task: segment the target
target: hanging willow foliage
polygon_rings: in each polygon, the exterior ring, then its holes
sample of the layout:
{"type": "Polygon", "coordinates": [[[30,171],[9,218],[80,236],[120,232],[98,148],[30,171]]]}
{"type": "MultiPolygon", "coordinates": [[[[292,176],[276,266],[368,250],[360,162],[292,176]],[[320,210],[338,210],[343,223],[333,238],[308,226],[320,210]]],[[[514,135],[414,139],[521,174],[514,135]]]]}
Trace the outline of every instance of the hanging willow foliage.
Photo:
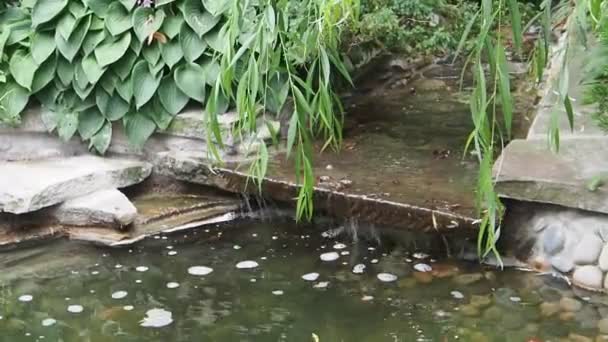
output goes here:
{"type": "MultiPolygon", "coordinates": [[[[350,79],[338,50],[341,30],[358,16],[359,0],[155,0],[25,0],[0,10],[0,121],[16,123],[29,101],[34,98],[48,109],[43,116],[43,121],[65,141],[77,134],[100,154],[105,153],[111,143],[113,121],[121,121],[131,144],[140,148],[154,131],[167,129],[174,117],[190,103],[199,103],[206,111],[208,144],[219,161],[221,154],[215,146],[223,147],[217,116],[235,107],[240,117],[235,131],[241,135],[255,135],[258,115],[270,115],[286,110],[289,98],[293,103],[287,142],[288,151],[294,153],[298,180],[302,186],[298,200],[298,217],[312,216],[312,139],[320,136],[327,141],[327,146],[336,146],[341,142],[342,110],[332,87],[336,70],[341,78],[350,79]]],[[[266,171],[268,153],[264,145],[249,171],[260,180],[266,171]]]]}

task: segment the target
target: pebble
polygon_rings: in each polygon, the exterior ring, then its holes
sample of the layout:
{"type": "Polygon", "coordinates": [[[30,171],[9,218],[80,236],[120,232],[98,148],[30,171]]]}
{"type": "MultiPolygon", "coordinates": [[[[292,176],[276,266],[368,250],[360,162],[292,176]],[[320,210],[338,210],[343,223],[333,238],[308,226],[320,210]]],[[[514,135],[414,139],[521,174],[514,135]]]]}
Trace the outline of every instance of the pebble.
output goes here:
{"type": "Polygon", "coordinates": [[[361,298],[363,302],[364,301],[370,301],[374,299],[374,297],[369,295],[365,295],[361,298]]]}
{"type": "Polygon", "coordinates": [[[462,274],[458,275],[453,278],[456,283],[460,285],[469,285],[479,281],[483,279],[483,275],[480,273],[470,273],[468,274],[462,274]]]}
{"type": "Polygon", "coordinates": [[[545,252],[550,255],[554,255],[560,252],[564,248],[566,237],[562,224],[554,224],[549,227],[543,232],[542,242],[544,251],[545,252]]]}
{"type": "Polygon", "coordinates": [[[319,273],[313,272],[311,273],[309,273],[302,276],[302,280],[303,279],[307,281],[316,281],[318,279],[319,275],[319,273]]]}
{"type": "Polygon", "coordinates": [[[558,271],[562,273],[569,273],[574,267],[574,263],[571,258],[567,257],[559,256],[555,256],[551,258],[551,265],[558,271]]]}
{"type": "Polygon", "coordinates": [[[337,252],[327,252],[329,253],[324,253],[320,255],[320,259],[323,261],[324,261],[328,262],[337,260],[340,256],[337,252]]]}
{"type": "Polygon", "coordinates": [[[598,263],[601,270],[604,271],[608,271],[608,244],[605,244],[603,248],[602,247],[602,251],[600,254],[598,263]]]}
{"type": "Polygon", "coordinates": [[[540,306],[540,312],[542,316],[546,317],[550,317],[556,314],[560,311],[560,304],[555,302],[543,302],[540,306]]]}
{"type": "Polygon", "coordinates": [[[356,274],[360,274],[364,273],[365,269],[366,269],[366,265],[364,264],[358,264],[354,266],[352,272],[356,274]]]}
{"type": "Polygon", "coordinates": [[[459,291],[451,291],[450,293],[453,298],[456,299],[464,299],[464,294],[459,291]]]}
{"type": "Polygon", "coordinates": [[[428,272],[432,271],[432,267],[430,265],[422,263],[419,263],[414,265],[414,269],[419,272],[428,272]]]}
{"type": "Polygon", "coordinates": [[[560,308],[564,311],[569,312],[575,312],[581,310],[583,306],[581,302],[576,299],[568,297],[562,297],[559,303],[560,308]]]}
{"type": "Polygon", "coordinates": [[[236,264],[236,268],[239,269],[252,269],[258,267],[259,265],[258,263],[254,261],[249,260],[247,261],[243,261],[236,264]]]}
{"type": "Polygon", "coordinates": [[[380,261],[377,259],[372,259],[370,262],[373,264],[376,264],[380,261]]]}
{"type": "Polygon", "coordinates": [[[603,248],[603,242],[597,235],[593,234],[585,234],[576,246],[574,250],[572,258],[575,264],[590,264],[596,262],[603,248]]]}
{"type": "Polygon", "coordinates": [[[603,274],[599,267],[590,265],[585,266],[577,267],[574,272],[572,277],[575,284],[583,287],[592,288],[601,288],[603,284],[603,274]]]}
{"type": "Polygon", "coordinates": [[[383,282],[393,282],[397,280],[397,276],[393,274],[389,273],[381,273],[377,274],[377,276],[378,279],[383,282]]]}

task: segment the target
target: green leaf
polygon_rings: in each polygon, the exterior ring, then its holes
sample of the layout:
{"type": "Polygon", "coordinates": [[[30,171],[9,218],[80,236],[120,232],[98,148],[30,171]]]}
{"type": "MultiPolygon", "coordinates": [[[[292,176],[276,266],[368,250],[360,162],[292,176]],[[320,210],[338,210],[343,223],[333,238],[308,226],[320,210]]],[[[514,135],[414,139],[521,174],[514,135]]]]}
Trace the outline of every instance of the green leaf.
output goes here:
{"type": "Polygon", "coordinates": [[[110,71],[105,72],[98,83],[108,94],[113,94],[115,90],[116,86],[116,84],[120,82],[119,78],[115,73],[110,70],[110,71]]]}
{"type": "Polygon", "coordinates": [[[137,1],[138,0],[119,0],[124,7],[129,11],[131,11],[134,7],[137,1]]]}
{"type": "Polygon", "coordinates": [[[10,25],[6,27],[10,30],[10,35],[6,43],[9,46],[23,41],[29,37],[31,33],[31,21],[27,20],[24,20],[10,25]]]}
{"type": "Polygon", "coordinates": [[[97,108],[91,108],[87,110],[80,113],[78,119],[78,131],[80,135],[83,140],[88,140],[92,138],[103,126],[106,121],[97,108]]]}
{"type": "MultiPolygon", "coordinates": [[[[68,8],[69,12],[77,19],[84,17],[86,15],[88,11],[86,7],[80,2],[82,1],[69,1],[68,8]]],[[[64,37],[67,39],[70,37],[64,37]]]]}
{"type": "Polygon", "coordinates": [[[187,24],[183,24],[180,33],[179,37],[180,43],[185,59],[190,63],[194,63],[204,52],[207,47],[207,43],[194,32],[187,24]]]}
{"type": "Polygon", "coordinates": [[[496,47],[496,59],[498,71],[498,87],[501,98],[502,112],[507,135],[507,137],[511,137],[511,132],[513,113],[513,101],[510,90],[510,82],[507,63],[504,48],[499,41],[496,47]]]}
{"type": "Polygon", "coordinates": [[[158,128],[165,131],[172,121],[174,116],[170,113],[161,105],[157,99],[147,104],[140,112],[144,114],[153,120],[158,128]]]}
{"type": "Polygon", "coordinates": [[[33,79],[38,66],[34,60],[31,55],[27,54],[22,50],[17,50],[13,55],[10,60],[9,66],[9,70],[11,74],[17,83],[21,86],[29,90],[31,90],[33,79]]]}
{"type": "Polygon", "coordinates": [[[92,15],[91,25],[90,26],[89,30],[95,31],[96,30],[104,30],[105,28],[105,26],[104,19],[102,19],[95,15],[92,15]]]}
{"type": "Polygon", "coordinates": [[[84,0],[84,2],[87,6],[89,8],[99,17],[104,19],[106,15],[109,10],[109,8],[113,2],[115,0],[84,0]]]}
{"type": "Polygon", "coordinates": [[[101,66],[106,66],[112,64],[116,62],[124,56],[127,52],[129,48],[131,40],[131,33],[126,33],[119,39],[115,41],[111,42],[105,42],[97,47],[95,50],[95,56],[97,60],[101,66]]]}
{"type": "Polygon", "coordinates": [[[121,3],[115,2],[110,6],[108,10],[107,15],[104,21],[107,29],[113,36],[117,36],[130,29],[133,27],[130,15],[121,3]]]}
{"type": "Polygon", "coordinates": [[[57,64],[57,57],[55,54],[53,57],[48,59],[42,64],[38,68],[35,73],[32,84],[32,93],[36,93],[41,90],[49,84],[53,79],[55,75],[57,64]]]}
{"type": "Polygon", "coordinates": [[[203,74],[208,84],[212,86],[216,83],[215,82],[220,75],[221,70],[220,69],[220,65],[212,59],[209,59],[202,63],[201,62],[201,66],[203,70],[203,74]]]}
{"type": "Polygon", "coordinates": [[[129,50],[128,50],[122,58],[116,63],[111,66],[113,70],[120,78],[123,81],[128,78],[131,73],[134,64],[138,57],[136,54],[129,50]]]}
{"type": "Polygon", "coordinates": [[[65,40],[57,30],[55,36],[55,40],[58,49],[65,58],[71,63],[74,59],[74,58],[80,49],[90,26],[91,22],[91,15],[81,19],[76,28],[68,40],[65,40]]]}
{"type": "Polygon", "coordinates": [[[142,54],[145,60],[151,65],[156,65],[161,57],[161,53],[159,43],[155,41],[152,45],[146,46],[142,49],[142,54]]]}
{"type": "Polygon", "coordinates": [[[171,40],[175,38],[180,32],[181,28],[184,23],[183,17],[179,15],[173,15],[167,17],[164,21],[162,28],[162,32],[171,40]]]}
{"type": "Polygon", "coordinates": [[[131,99],[133,98],[133,89],[132,78],[128,78],[122,82],[118,82],[116,85],[116,90],[122,99],[124,99],[126,102],[131,103],[131,99]]]}
{"type": "Polygon", "coordinates": [[[159,30],[161,27],[165,18],[165,12],[161,10],[155,12],[152,8],[139,7],[135,11],[132,18],[132,25],[139,40],[143,42],[151,35],[159,30]]]}
{"type": "Polygon", "coordinates": [[[150,119],[144,115],[138,112],[125,116],[126,121],[125,128],[125,132],[129,141],[131,145],[138,148],[142,148],[149,137],[153,134],[156,129],[156,124],[150,119]]]}
{"type": "Polygon", "coordinates": [[[60,56],[58,57],[57,68],[57,74],[61,82],[64,86],[68,86],[71,83],[74,78],[74,67],[66,60],[62,57],[60,56]]]}
{"type": "Polygon", "coordinates": [[[148,64],[148,68],[151,74],[153,75],[157,75],[160,71],[164,69],[165,65],[165,63],[161,58],[156,65],[154,65],[148,64]]]}
{"type": "Polygon", "coordinates": [[[101,90],[96,90],[96,102],[97,106],[105,118],[111,121],[115,121],[122,118],[126,115],[130,108],[129,103],[122,99],[118,91],[111,95],[108,95],[105,91],[101,90]]]}
{"type": "Polygon", "coordinates": [[[32,13],[32,26],[35,27],[39,26],[39,25],[50,21],[58,15],[68,4],[68,0],[37,0],[33,8],[32,13]]]}
{"type": "Polygon", "coordinates": [[[107,69],[100,65],[97,60],[93,54],[92,54],[82,59],[82,68],[90,84],[96,84],[107,69]]]}
{"type": "Polygon", "coordinates": [[[168,67],[172,69],[174,65],[178,63],[184,56],[181,47],[179,40],[172,40],[163,45],[162,43],[161,50],[161,54],[164,61],[168,67]]]}
{"type": "Polygon", "coordinates": [[[25,108],[29,100],[29,91],[17,84],[12,82],[9,82],[4,85],[0,91],[0,117],[6,117],[10,122],[14,118],[18,118],[21,113],[25,108]]]}
{"type": "Polygon", "coordinates": [[[179,89],[191,98],[203,103],[205,99],[205,85],[204,70],[199,65],[193,64],[185,64],[180,66],[175,70],[174,75],[175,83],[179,89]]]}
{"type": "Polygon", "coordinates": [[[180,112],[186,106],[189,101],[189,97],[180,90],[177,86],[173,78],[167,75],[162,81],[159,87],[158,92],[159,99],[161,103],[165,110],[174,115],[180,112]]]}
{"type": "MultiPolygon", "coordinates": [[[[214,16],[218,16],[230,9],[231,1],[229,0],[202,0],[203,4],[207,11],[211,13],[214,16]]],[[[267,7],[271,8],[271,5],[267,7]]]]}
{"type": "Polygon", "coordinates": [[[86,57],[93,52],[97,47],[106,37],[106,32],[103,30],[96,31],[89,31],[83,42],[82,47],[83,52],[86,57]]]}
{"type": "Polygon", "coordinates": [[[57,127],[59,136],[62,140],[67,141],[71,139],[77,130],[79,123],[78,118],[78,114],[74,112],[58,112],[57,115],[58,116],[57,127]]]}
{"type": "Polygon", "coordinates": [[[140,61],[134,66],[132,75],[133,89],[133,93],[135,100],[136,108],[139,109],[150,100],[155,93],[159,86],[162,78],[162,72],[157,77],[151,74],[148,69],[147,63],[144,61],[140,61]]]}
{"type": "Polygon", "coordinates": [[[206,33],[210,31],[217,25],[220,20],[220,17],[215,17],[210,13],[206,11],[202,4],[201,0],[185,0],[182,7],[182,10],[185,20],[192,29],[196,32],[199,37],[203,37],[206,33]]]}
{"type": "Polygon", "coordinates": [[[94,147],[96,151],[100,154],[105,154],[110,145],[111,140],[112,136],[112,124],[106,121],[100,130],[91,138],[90,143],[90,148],[94,147]]]}
{"type": "Polygon", "coordinates": [[[8,40],[10,36],[10,29],[2,29],[4,30],[0,30],[0,55],[1,57],[4,53],[4,49],[8,40]]]}
{"type": "Polygon", "coordinates": [[[209,34],[205,35],[204,39],[208,45],[214,50],[218,52],[223,53],[226,49],[229,43],[229,36],[226,27],[220,27],[222,28],[217,28],[210,32],[209,34]]]}
{"type": "Polygon", "coordinates": [[[511,22],[510,22],[513,35],[513,39],[516,50],[519,53],[521,53],[523,46],[523,37],[522,30],[521,15],[519,11],[519,2],[516,0],[508,0],[509,11],[510,13],[511,22]]]}
{"type": "Polygon", "coordinates": [[[565,93],[564,102],[564,108],[566,109],[567,119],[568,117],[569,126],[572,132],[574,129],[574,113],[570,98],[567,93],[566,95],[565,93]]]}
{"type": "MultiPolygon", "coordinates": [[[[47,32],[37,32],[32,35],[30,45],[30,50],[33,58],[36,63],[40,65],[50,57],[55,50],[56,46],[53,36],[47,32]]],[[[1,56],[1,50],[0,53],[1,56]]]]}
{"type": "Polygon", "coordinates": [[[68,40],[73,32],[75,28],[78,21],[71,13],[67,12],[58,20],[57,24],[56,29],[59,33],[64,39],[64,40],[68,40]]]}

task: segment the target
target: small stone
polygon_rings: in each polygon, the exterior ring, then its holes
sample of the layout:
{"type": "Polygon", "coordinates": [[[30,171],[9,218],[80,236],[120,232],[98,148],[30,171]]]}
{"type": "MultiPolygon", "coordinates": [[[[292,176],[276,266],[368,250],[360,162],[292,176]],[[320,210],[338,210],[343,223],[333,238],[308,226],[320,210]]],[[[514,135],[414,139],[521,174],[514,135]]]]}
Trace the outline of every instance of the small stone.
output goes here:
{"type": "Polygon", "coordinates": [[[284,294],[284,291],[280,290],[274,290],[273,289],[272,294],[276,296],[280,296],[284,294]]]}
{"type": "Polygon", "coordinates": [[[491,299],[489,295],[488,296],[478,295],[473,295],[470,301],[470,305],[474,306],[478,308],[488,307],[491,303],[491,299]]]}
{"type": "Polygon", "coordinates": [[[118,291],[113,293],[112,293],[111,297],[114,299],[122,299],[126,297],[127,297],[128,294],[127,291],[118,291]]]}
{"type": "Polygon", "coordinates": [[[572,276],[574,284],[582,287],[589,288],[598,289],[602,287],[603,283],[603,274],[599,267],[590,265],[589,265],[576,268],[572,276]]]}
{"type": "Polygon", "coordinates": [[[559,224],[553,224],[544,231],[542,239],[543,249],[546,253],[550,255],[554,255],[560,252],[563,248],[565,244],[566,238],[564,231],[564,227],[559,224]]]}
{"type": "Polygon", "coordinates": [[[179,287],[180,285],[179,283],[175,282],[170,282],[166,284],[166,287],[169,289],[174,289],[179,287]]]}
{"type": "Polygon", "coordinates": [[[603,248],[602,247],[602,251],[600,254],[598,263],[601,270],[606,272],[607,270],[608,272],[608,244],[605,244],[603,248]]]}
{"type": "Polygon", "coordinates": [[[583,306],[581,302],[576,299],[568,297],[564,297],[560,300],[559,305],[561,309],[562,310],[568,312],[575,312],[581,310],[583,306]]]}
{"type": "Polygon", "coordinates": [[[31,302],[33,300],[33,296],[31,295],[23,295],[18,298],[18,300],[21,302],[31,302]]]}
{"type": "Polygon", "coordinates": [[[325,281],[324,282],[320,282],[314,285],[313,284],[313,288],[317,288],[318,289],[323,288],[327,288],[329,286],[329,282],[325,281]]]}
{"type": "Polygon", "coordinates": [[[574,342],[593,342],[593,338],[592,340],[591,338],[586,336],[573,333],[570,333],[568,336],[569,341],[574,342]]]}
{"type": "Polygon", "coordinates": [[[67,309],[68,312],[73,313],[82,313],[84,309],[81,305],[69,305],[67,309]]]}
{"type": "Polygon", "coordinates": [[[49,318],[42,320],[42,326],[47,327],[51,326],[56,324],[56,320],[52,318],[49,318]]]}
{"type": "Polygon", "coordinates": [[[480,313],[479,308],[473,305],[469,304],[465,305],[460,306],[460,311],[463,315],[468,316],[478,316],[480,313]]]}
{"type": "Polygon", "coordinates": [[[573,312],[562,312],[559,314],[559,318],[560,320],[565,322],[573,320],[575,316],[575,313],[573,312]]]}
{"type": "Polygon", "coordinates": [[[569,273],[574,268],[574,264],[571,258],[560,256],[555,256],[551,258],[551,265],[558,271],[562,273],[569,273]]]}
{"type": "Polygon", "coordinates": [[[453,278],[456,283],[460,285],[469,285],[474,283],[483,279],[483,275],[480,273],[472,273],[468,274],[464,274],[458,275],[457,276],[453,278]]]}
{"type": "Polygon", "coordinates": [[[192,275],[200,276],[204,276],[209,274],[214,271],[212,270],[214,269],[204,266],[193,266],[188,269],[188,273],[192,275]]]}
{"type": "Polygon", "coordinates": [[[581,239],[575,248],[572,256],[574,263],[579,264],[591,264],[597,262],[599,256],[603,248],[603,242],[597,235],[593,234],[585,234],[581,239]]]}
{"type": "Polygon", "coordinates": [[[360,299],[363,301],[370,301],[374,299],[374,297],[369,295],[365,295],[360,299]]]}

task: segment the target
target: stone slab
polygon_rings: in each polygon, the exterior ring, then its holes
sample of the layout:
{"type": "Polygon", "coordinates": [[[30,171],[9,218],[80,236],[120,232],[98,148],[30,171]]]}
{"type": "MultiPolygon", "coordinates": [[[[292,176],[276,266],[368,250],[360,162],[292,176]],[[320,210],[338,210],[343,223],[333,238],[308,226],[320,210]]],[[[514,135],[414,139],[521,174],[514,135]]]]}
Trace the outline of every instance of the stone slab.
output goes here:
{"type": "Polygon", "coordinates": [[[8,162],[0,163],[0,212],[5,212],[18,214],[35,211],[73,198],[86,195],[99,190],[126,187],[140,182],[151,174],[151,164],[133,159],[103,158],[91,155],[83,155],[66,158],[30,161],[8,162]]]}
{"type": "Polygon", "coordinates": [[[571,139],[562,141],[559,153],[554,153],[549,150],[546,141],[536,140],[514,140],[504,149],[501,156],[494,166],[494,174],[499,194],[504,197],[535,202],[541,202],[603,213],[608,213],[608,188],[601,187],[595,191],[589,191],[586,186],[593,177],[608,171],[608,140],[601,138],[589,138],[585,139],[571,139]]]}
{"type": "Polygon", "coordinates": [[[51,209],[50,215],[60,224],[71,226],[108,226],[120,229],[134,222],[137,216],[137,210],[125,195],[116,189],[108,189],[99,191],[83,196],[67,200],[55,208],[51,209]]]}
{"type": "Polygon", "coordinates": [[[25,133],[8,132],[4,133],[0,133],[0,161],[17,161],[41,159],[68,157],[76,155],[88,153],[86,146],[77,139],[73,139],[67,142],[63,141],[57,137],[46,133],[25,133]]]}

